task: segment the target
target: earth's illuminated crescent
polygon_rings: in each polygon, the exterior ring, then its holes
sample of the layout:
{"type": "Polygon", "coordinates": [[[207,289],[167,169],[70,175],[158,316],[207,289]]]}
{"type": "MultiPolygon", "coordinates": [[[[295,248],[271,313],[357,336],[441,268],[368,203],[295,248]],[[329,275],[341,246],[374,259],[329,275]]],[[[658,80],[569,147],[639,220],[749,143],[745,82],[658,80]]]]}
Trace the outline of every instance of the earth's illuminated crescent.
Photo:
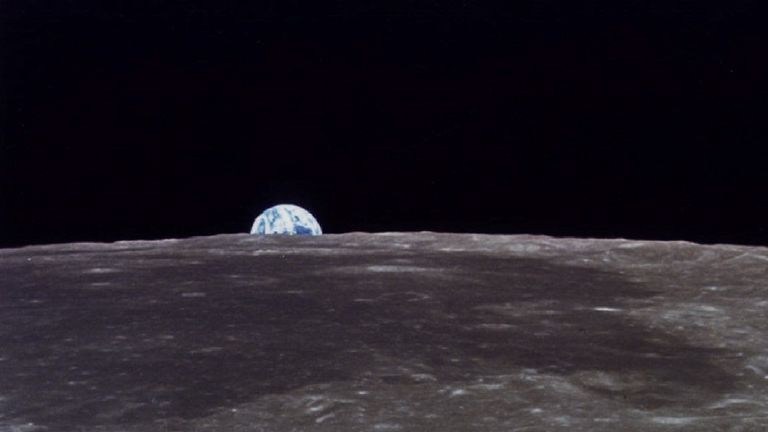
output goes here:
{"type": "Polygon", "coordinates": [[[264,211],[255,220],[250,233],[258,235],[273,234],[302,235],[321,235],[322,231],[318,222],[309,212],[302,208],[291,204],[281,204],[272,207],[264,211]]]}

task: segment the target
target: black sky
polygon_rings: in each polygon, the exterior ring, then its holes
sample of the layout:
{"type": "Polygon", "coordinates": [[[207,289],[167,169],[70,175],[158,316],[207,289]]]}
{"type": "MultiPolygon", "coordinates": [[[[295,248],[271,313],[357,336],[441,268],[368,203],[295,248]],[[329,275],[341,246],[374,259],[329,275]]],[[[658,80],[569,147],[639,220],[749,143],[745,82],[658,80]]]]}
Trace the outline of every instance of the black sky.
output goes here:
{"type": "Polygon", "coordinates": [[[53,242],[161,238],[247,231],[260,210],[281,202],[295,203],[312,211],[327,232],[420,230],[688,240],[768,245],[767,159],[768,77],[767,32],[753,1],[524,1],[518,2],[440,1],[234,2],[160,1],[128,2],[0,0],[2,123],[0,150],[0,246],[53,242]]]}

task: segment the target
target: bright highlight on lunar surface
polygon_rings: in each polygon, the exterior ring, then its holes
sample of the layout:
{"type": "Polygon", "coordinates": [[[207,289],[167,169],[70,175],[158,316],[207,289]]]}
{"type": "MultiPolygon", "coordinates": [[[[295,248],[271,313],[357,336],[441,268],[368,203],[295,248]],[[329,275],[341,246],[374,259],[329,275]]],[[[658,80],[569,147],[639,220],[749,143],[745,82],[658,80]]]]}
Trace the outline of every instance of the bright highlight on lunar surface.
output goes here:
{"type": "Polygon", "coordinates": [[[295,205],[287,204],[280,204],[266,210],[256,218],[252,227],[250,233],[258,235],[273,234],[298,235],[321,235],[322,231],[320,226],[316,219],[306,210],[295,205]]]}

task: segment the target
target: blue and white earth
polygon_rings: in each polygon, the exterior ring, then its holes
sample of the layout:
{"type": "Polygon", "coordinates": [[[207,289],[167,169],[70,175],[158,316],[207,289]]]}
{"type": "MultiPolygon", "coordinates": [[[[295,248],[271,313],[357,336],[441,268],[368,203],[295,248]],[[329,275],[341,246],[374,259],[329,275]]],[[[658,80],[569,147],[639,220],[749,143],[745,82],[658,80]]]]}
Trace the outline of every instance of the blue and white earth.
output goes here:
{"type": "Polygon", "coordinates": [[[291,204],[280,204],[266,210],[260,215],[255,220],[251,230],[251,234],[263,235],[268,234],[309,235],[321,235],[322,231],[318,222],[309,212],[302,208],[291,204]]]}

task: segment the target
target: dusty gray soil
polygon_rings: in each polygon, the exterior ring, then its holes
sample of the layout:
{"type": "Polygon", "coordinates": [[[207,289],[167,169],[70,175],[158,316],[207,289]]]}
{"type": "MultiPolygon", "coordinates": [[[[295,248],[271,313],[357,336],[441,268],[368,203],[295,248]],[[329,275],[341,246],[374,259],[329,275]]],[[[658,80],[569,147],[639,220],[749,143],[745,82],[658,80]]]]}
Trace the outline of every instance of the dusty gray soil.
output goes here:
{"type": "Polygon", "coordinates": [[[227,235],[179,240],[53,245],[0,250],[0,432],[129,431],[618,431],[760,431],[768,429],[768,249],[725,245],[703,246],[690,243],[422,233],[350,234],[310,237],[227,235]]]}

